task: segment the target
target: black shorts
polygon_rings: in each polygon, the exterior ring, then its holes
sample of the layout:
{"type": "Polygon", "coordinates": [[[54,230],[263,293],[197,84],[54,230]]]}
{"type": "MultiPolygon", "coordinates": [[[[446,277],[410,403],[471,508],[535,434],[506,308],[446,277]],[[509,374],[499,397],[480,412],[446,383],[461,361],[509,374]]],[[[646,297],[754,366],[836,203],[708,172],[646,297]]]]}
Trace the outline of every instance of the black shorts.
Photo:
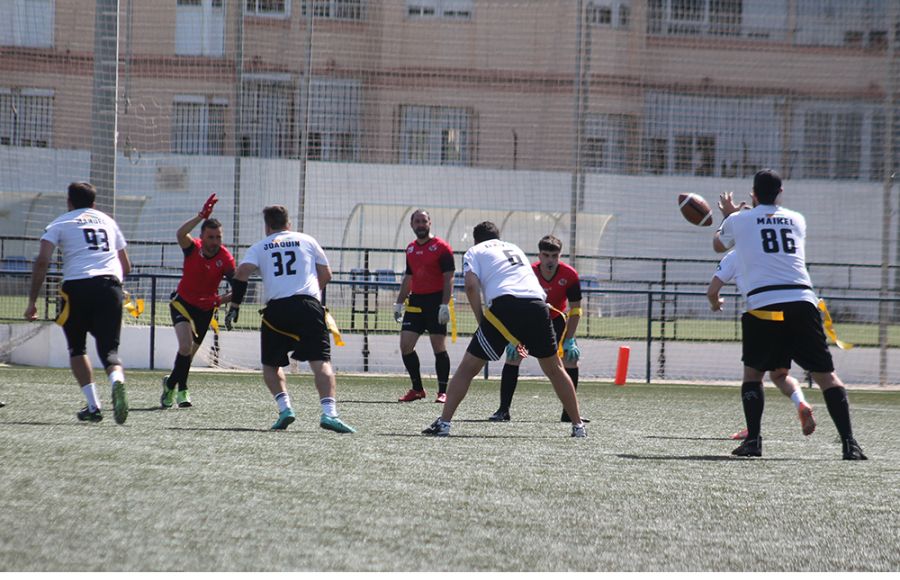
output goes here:
{"type": "Polygon", "coordinates": [[[566,320],[564,316],[560,315],[555,318],[551,318],[552,325],[557,342],[563,341],[564,337],[564,333],[566,325],[566,320]]]}
{"type": "Polygon", "coordinates": [[[86,353],[86,336],[89,331],[95,338],[98,353],[104,359],[108,354],[117,352],[120,340],[123,303],[123,291],[121,283],[113,276],[101,276],[92,278],[73,280],[64,282],[61,289],[64,294],[64,299],[67,303],[62,312],[67,312],[63,328],[67,341],[70,356],[79,356],[86,353]]]}
{"type": "MultiPolygon", "coordinates": [[[[557,351],[556,333],[549,317],[549,309],[545,301],[541,299],[520,298],[504,295],[493,300],[490,311],[507,329],[512,335],[525,345],[531,355],[537,358],[543,358],[555,355],[557,351]]],[[[483,360],[499,360],[509,342],[503,334],[484,316],[466,351],[483,360]]]]}
{"type": "Polygon", "coordinates": [[[261,338],[261,361],[264,366],[283,367],[289,364],[288,353],[292,351],[291,358],[300,361],[330,361],[330,336],[325,321],[325,311],[319,300],[307,295],[297,295],[287,298],[270,300],[262,311],[261,338]]]}
{"type": "Polygon", "coordinates": [[[816,306],[806,300],[765,306],[759,310],[783,312],[784,321],[763,320],[745,312],[742,316],[742,328],[743,338],[742,345],[744,365],[762,371],[767,371],[782,368],[790,369],[792,360],[806,370],[813,372],[830,372],[834,370],[833,360],[828,348],[821,317],[816,306]]]}
{"type": "Polygon", "coordinates": [[[438,323],[438,311],[442,302],[443,292],[428,294],[410,294],[408,298],[410,307],[421,308],[421,312],[410,312],[407,308],[402,323],[402,330],[414,332],[421,335],[427,330],[431,335],[447,335],[447,325],[438,323]]]}
{"type": "Polygon", "coordinates": [[[173,326],[181,322],[186,322],[192,325],[194,336],[193,340],[197,345],[201,344],[209,328],[215,309],[211,310],[205,311],[190,304],[177,294],[174,294],[172,302],[178,302],[188,314],[188,318],[171,303],[169,304],[171,318],[173,326]]]}

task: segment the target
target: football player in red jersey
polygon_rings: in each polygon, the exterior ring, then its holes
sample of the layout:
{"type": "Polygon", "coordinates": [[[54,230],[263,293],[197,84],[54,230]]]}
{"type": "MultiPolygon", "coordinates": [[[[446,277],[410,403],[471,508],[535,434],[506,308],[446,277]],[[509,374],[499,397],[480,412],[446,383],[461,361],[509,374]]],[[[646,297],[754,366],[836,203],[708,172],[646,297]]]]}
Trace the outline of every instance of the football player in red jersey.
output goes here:
{"type": "Polygon", "coordinates": [[[450,320],[450,302],[455,265],[452,250],[448,243],[431,234],[431,217],[425,210],[417,209],[411,214],[410,225],[417,238],[406,247],[406,269],[394,308],[395,320],[402,323],[400,342],[402,359],[411,379],[412,387],[399,401],[408,402],[425,398],[426,394],[422,384],[419,359],[415,347],[420,335],[427,330],[429,334],[435,357],[435,365],[438,384],[438,392],[435,402],[442,403],[446,401],[446,392],[450,371],[450,361],[446,345],[447,324],[450,320]],[[408,298],[408,305],[403,309],[408,298]]]}
{"type": "MultiPolygon", "coordinates": [[[[562,344],[564,366],[576,389],[578,384],[580,351],[576,343],[575,336],[581,314],[581,304],[582,296],[579,276],[576,270],[559,259],[563,243],[553,235],[547,235],[538,242],[539,260],[531,265],[546,295],[546,301],[551,307],[551,320],[558,341],[562,344]],[[567,307],[571,308],[564,317],[567,307]]],[[[500,408],[490,417],[490,421],[509,421],[511,403],[517,384],[522,357],[513,345],[508,345],[506,355],[506,362],[501,373],[501,399],[500,408]]],[[[561,422],[571,422],[564,409],[561,416],[561,422]]]]}
{"type": "Polygon", "coordinates": [[[184,254],[183,275],[170,303],[170,312],[178,344],[178,350],[172,371],[162,379],[163,387],[160,403],[162,408],[172,407],[176,400],[179,407],[192,407],[187,381],[192,359],[206,334],[215,311],[219,304],[230,300],[230,294],[219,295],[218,290],[222,279],[231,280],[235,270],[235,260],[227,248],[222,245],[222,225],[218,220],[209,218],[218,199],[215,193],[208,198],[200,212],[180,226],[175,235],[184,254]],[[201,222],[200,239],[194,238],[189,233],[201,222]]]}

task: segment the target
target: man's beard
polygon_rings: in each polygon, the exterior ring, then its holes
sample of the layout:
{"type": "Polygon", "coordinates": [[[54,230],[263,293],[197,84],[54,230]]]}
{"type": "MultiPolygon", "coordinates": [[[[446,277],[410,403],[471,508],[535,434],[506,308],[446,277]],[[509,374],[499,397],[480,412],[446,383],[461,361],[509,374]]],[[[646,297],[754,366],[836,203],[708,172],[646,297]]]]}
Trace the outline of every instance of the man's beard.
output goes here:
{"type": "Polygon", "coordinates": [[[424,239],[428,238],[430,234],[430,229],[421,228],[416,230],[415,231],[416,235],[418,239],[424,239]]]}

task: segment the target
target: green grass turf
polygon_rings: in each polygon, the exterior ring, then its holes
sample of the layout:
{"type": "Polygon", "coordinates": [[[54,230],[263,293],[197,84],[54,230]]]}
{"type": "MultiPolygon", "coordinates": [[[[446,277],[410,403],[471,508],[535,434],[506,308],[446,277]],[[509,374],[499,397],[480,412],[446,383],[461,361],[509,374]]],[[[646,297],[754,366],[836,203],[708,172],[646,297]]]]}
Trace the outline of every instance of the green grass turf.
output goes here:
{"type": "Polygon", "coordinates": [[[839,442],[818,391],[807,391],[820,427],[808,440],[802,436],[790,401],[768,388],[762,459],[732,459],[728,435],[743,425],[737,387],[582,384],[579,393],[585,415],[593,419],[587,440],[574,440],[558,420],[560,408],[548,384],[523,380],[515,397],[510,424],[485,422],[497,405],[497,382],[476,381],[459,410],[450,439],[427,438],[418,433],[439,414],[429,380],[429,399],[405,405],[394,402],[406,389],[406,378],[338,377],[339,411],[360,432],[342,436],[317,428],[318,405],[308,373],[289,378],[298,421],[285,432],[267,431],[277,412],[258,374],[193,373],[193,409],[157,410],[160,373],[127,372],[132,411],[124,427],[113,423],[106,380],[101,384],[107,412],[101,424],[79,424],[73,415],[84,402],[68,371],[0,367],[0,470],[0,571],[174,570],[387,570],[628,571],[760,570],[765,571],[851,570],[892,571],[900,570],[900,520],[897,500],[900,478],[900,392],[850,392],[857,437],[870,458],[869,462],[841,462],[839,442]]]}

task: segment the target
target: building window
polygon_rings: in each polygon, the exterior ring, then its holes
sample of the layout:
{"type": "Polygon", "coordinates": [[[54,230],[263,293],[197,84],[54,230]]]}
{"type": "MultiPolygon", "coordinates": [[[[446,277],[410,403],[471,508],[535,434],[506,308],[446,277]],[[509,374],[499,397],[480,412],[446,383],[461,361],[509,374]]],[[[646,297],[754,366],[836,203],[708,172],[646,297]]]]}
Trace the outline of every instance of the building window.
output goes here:
{"type": "Polygon", "coordinates": [[[0,0],[0,46],[12,46],[45,48],[54,46],[54,30],[55,0],[0,0]]]}
{"type": "Polygon", "coordinates": [[[700,36],[754,38],[780,40],[786,37],[788,7],[788,0],[649,0],[647,25],[649,34],[671,36],[700,36]]]}
{"type": "Polygon", "coordinates": [[[302,15],[305,17],[308,13],[308,5],[312,2],[313,12],[315,18],[358,21],[364,19],[364,0],[303,0],[302,7],[302,15]]]}
{"type": "Polygon", "coordinates": [[[637,166],[637,148],[638,122],[636,117],[631,115],[595,114],[588,116],[585,121],[582,160],[584,168],[589,171],[622,174],[633,173],[637,166]]]}
{"type": "Polygon", "coordinates": [[[176,12],[176,37],[175,47],[177,55],[222,57],[224,53],[225,17],[224,0],[178,0],[176,12]]]}
{"type": "Polygon", "coordinates": [[[406,105],[400,107],[400,162],[411,164],[448,165],[471,165],[474,159],[473,151],[472,110],[465,108],[417,106],[406,105]]]}
{"type": "Polygon", "coordinates": [[[361,87],[359,81],[350,79],[321,79],[313,78],[310,83],[310,111],[308,123],[309,133],[307,144],[307,157],[312,160],[354,162],[360,159],[360,146],[359,137],[361,130],[360,110],[361,102],[361,87]]]}
{"type": "Polygon", "coordinates": [[[282,17],[286,17],[290,15],[290,0],[246,0],[244,6],[244,12],[248,15],[282,17]]]}
{"type": "Polygon", "coordinates": [[[876,143],[883,139],[883,126],[883,115],[874,115],[875,107],[866,104],[804,103],[797,106],[794,135],[798,148],[798,177],[825,179],[861,179],[866,178],[879,179],[884,160],[877,158],[884,149],[876,143]],[[870,168],[871,173],[867,175],[863,168],[870,168]],[[864,147],[862,143],[870,143],[870,147],[864,147]],[[867,159],[868,154],[874,158],[867,159]]]}
{"type": "Polygon", "coordinates": [[[225,123],[227,108],[227,102],[223,99],[215,99],[210,102],[205,97],[177,96],[173,105],[172,144],[171,148],[173,153],[192,155],[223,155],[225,147],[225,123]]]}
{"type": "Polygon", "coordinates": [[[242,95],[242,121],[241,154],[247,156],[270,158],[295,158],[297,154],[294,116],[294,87],[292,81],[279,79],[245,79],[242,95]]]}
{"type": "Polygon", "coordinates": [[[851,2],[834,0],[797,0],[797,28],[794,42],[799,45],[836,46],[875,49],[883,49],[887,47],[888,27],[887,0],[860,0],[851,2]]]}
{"type": "Polygon", "coordinates": [[[474,0],[406,0],[406,13],[408,18],[423,19],[434,19],[441,18],[446,19],[471,20],[473,16],[473,8],[474,0]]]}
{"type": "Polygon", "coordinates": [[[53,92],[44,90],[10,89],[0,88],[0,145],[27,147],[47,148],[51,146],[53,111],[53,92]]]}

